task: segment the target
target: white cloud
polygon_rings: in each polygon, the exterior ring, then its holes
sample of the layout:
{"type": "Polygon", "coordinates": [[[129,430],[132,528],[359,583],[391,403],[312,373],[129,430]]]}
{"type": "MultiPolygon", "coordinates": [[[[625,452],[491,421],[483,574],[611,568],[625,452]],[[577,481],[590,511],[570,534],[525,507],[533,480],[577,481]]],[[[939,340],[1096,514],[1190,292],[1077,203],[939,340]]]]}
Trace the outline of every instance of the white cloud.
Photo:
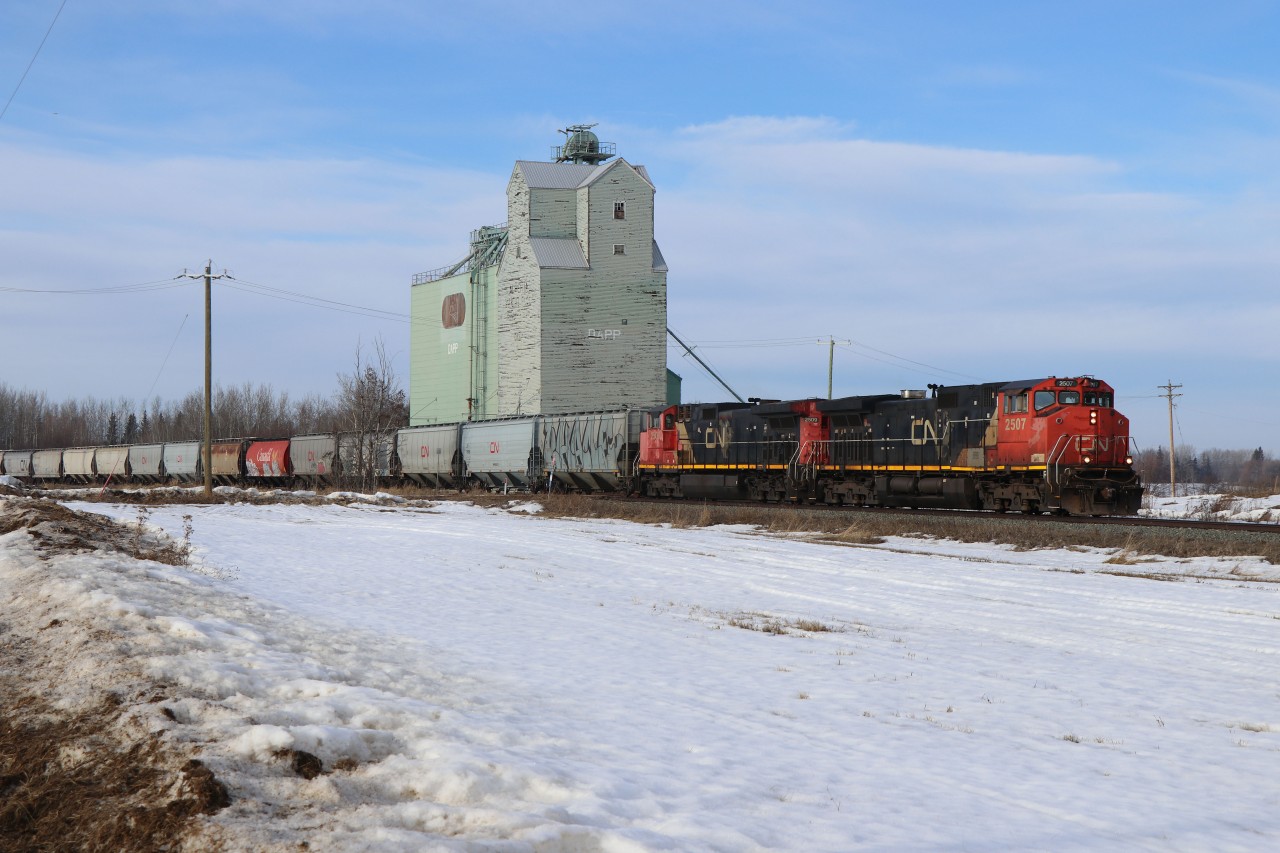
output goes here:
{"type": "MultiPolygon", "coordinates": [[[[9,288],[60,289],[115,286],[170,278],[186,267],[198,270],[209,257],[242,279],[328,299],[408,314],[408,282],[411,274],[465,257],[469,228],[504,219],[503,177],[368,160],[99,157],[81,153],[7,145],[0,149],[8,168],[0,178],[0,284],[9,288]]],[[[46,389],[52,396],[142,396],[185,315],[191,315],[159,393],[173,397],[197,386],[201,298],[194,289],[114,297],[6,293],[6,333],[0,339],[9,384],[46,389]]],[[[331,390],[336,372],[347,370],[357,341],[385,336],[389,350],[407,364],[408,324],[351,315],[221,288],[215,299],[215,360],[219,382],[267,381],[300,394],[331,390]]]]}
{"type": "MultiPolygon", "coordinates": [[[[1239,359],[1274,364],[1270,341],[1280,313],[1274,296],[1280,255],[1272,240],[1280,208],[1261,193],[1229,196],[1165,192],[1140,185],[1121,162],[1069,154],[1041,155],[859,139],[853,126],[824,117],[741,117],[661,135],[652,129],[616,130],[624,157],[647,164],[658,185],[657,233],[669,265],[670,325],[689,341],[813,338],[806,346],[705,350],[714,367],[744,395],[789,396],[825,394],[827,349],[817,338],[848,339],[902,357],[894,360],[857,347],[836,352],[836,393],[873,393],[971,377],[987,380],[1057,373],[1091,373],[1113,381],[1123,392],[1220,359],[1223,372],[1239,370],[1239,359]],[[1188,355],[1187,342],[1229,341],[1229,352],[1188,355]]],[[[508,160],[487,173],[375,158],[109,155],[69,151],[14,137],[0,147],[0,285],[55,289],[164,279],[210,258],[248,281],[408,314],[409,276],[463,258],[471,228],[504,221],[508,160]]],[[[45,389],[52,396],[141,396],[185,314],[190,318],[158,392],[173,397],[198,385],[200,302],[194,289],[143,296],[102,298],[7,295],[0,359],[20,366],[5,381],[45,389]]],[[[226,290],[218,295],[215,362],[221,382],[266,381],[299,395],[332,389],[334,374],[348,368],[355,342],[382,334],[407,370],[408,327],[226,290]]],[[[671,367],[686,376],[689,398],[722,398],[726,394],[675,349],[671,367]]]]}
{"type": "MultiPolygon", "coordinates": [[[[741,394],[776,396],[825,394],[827,349],[816,338],[852,339],[903,358],[884,358],[861,349],[837,350],[835,393],[872,393],[960,380],[956,373],[987,379],[1088,372],[1113,381],[1122,392],[1219,359],[1199,344],[1222,340],[1236,354],[1221,357],[1221,384],[1199,393],[1231,395],[1228,376],[1241,370],[1240,359],[1274,365],[1273,331],[1280,305],[1275,296],[1280,252],[1271,238],[1280,208],[1265,198],[1160,191],[1144,186],[1119,162],[1074,155],[1045,155],[880,142],[852,137],[852,129],[826,119],[736,119],[689,129],[662,154],[685,168],[678,186],[664,185],[658,163],[659,238],[670,266],[671,324],[689,341],[813,336],[813,344],[780,348],[709,349],[704,354],[741,394]],[[903,359],[935,366],[930,372],[903,359]]],[[[724,398],[725,392],[673,347],[673,368],[685,375],[690,397],[724,398]]]]}

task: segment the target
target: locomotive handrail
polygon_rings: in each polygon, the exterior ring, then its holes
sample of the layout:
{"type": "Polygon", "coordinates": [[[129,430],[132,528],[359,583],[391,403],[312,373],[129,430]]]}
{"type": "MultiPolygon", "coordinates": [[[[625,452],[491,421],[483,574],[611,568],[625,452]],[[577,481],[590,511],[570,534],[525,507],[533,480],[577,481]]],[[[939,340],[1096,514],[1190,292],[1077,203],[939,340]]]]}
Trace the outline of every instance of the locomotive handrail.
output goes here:
{"type": "Polygon", "coordinates": [[[799,474],[800,466],[799,461],[804,444],[798,444],[795,451],[788,462],[788,477],[794,480],[800,479],[799,474]]]}
{"type": "Polygon", "coordinates": [[[1072,436],[1065,434],[1060,434],[1049,454],[1047,470],[1050,465],[1053,470],[1053,480],[1056,484],[1058,480],[1058,465],[1062,457],[1070,445],[1072,436]]]}
{"type": "Polygon", "coordinates": [[[829,441],[811,440],[797,443],[796,449],[788,463],[788,475],[793,479],[800,479],[799,472],[803,466],[805,473],[805,480],[811,481],[815,479],[815,473],[817,465],[817,454],[812,452],[808,454],[810,462],[804,464],[799,461],[807,449],[811,448],[817,445],[829,444],[829,441]]]}
{"type": "Polygon", "coordinates": [[[1059,481],[1059,469],[1062,459],[1074,440],[1078,443],[1079,439],[1088,438],[1105,441],[1101,446],[1104,451],[1110,451],[1113,460],[1111,465],[1119,464],[1114,461],[1116,456],[1123,451],[1126,455],[1131,455],[1132,436],[1111,436],[1105,437],[1083,434],[1064,434],[1059,436],[1049,454],[1046,467],[1046,474],[1052,469],[1053,481],[1056,485],[1059,481]],[[1109,441],[1115,441],[1114,447],[1108,447],[1109,441]]]}

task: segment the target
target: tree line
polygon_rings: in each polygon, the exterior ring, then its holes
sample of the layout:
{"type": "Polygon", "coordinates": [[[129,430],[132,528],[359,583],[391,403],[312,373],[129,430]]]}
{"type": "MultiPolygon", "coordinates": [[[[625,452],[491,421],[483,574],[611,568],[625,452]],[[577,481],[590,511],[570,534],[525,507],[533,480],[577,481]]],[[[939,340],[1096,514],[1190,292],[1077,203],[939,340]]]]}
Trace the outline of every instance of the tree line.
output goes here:
{"type": "MultiPolygon", "coordinates": [[[[1254,489],[1268,489],[1280,494],[1280,460],[1270,457],[1261,447],[1251,450],[1210,449],[1200,450],[1188,445],[1176,445],[1173,456],[1176,481],[1181,484],[1198,483],[1208,486],[1233,486],[1254,489]]],[[[1166,448],[1158,447],[1152,450],[1142,451],[1135,456],[1134,465],[1145,483],[1170,483],[1170,454],[1166,448]]]]}
{"type": "MultiPolygon", "coordinates": [[[[358,347],[353,372],[338,375],[338,389],[329,397],[318,394],[296,399],[268,384],[217,385],[212,392],[212,431],[214,438],[279,438],[310,433],[353,432],[362,439],[408,425],[408,401],[380,341],[375,342],[370,358],[358,347]]],[[[204,392],[196,389],[179,400],[136,401],[128,398],[106,399],[89,398],[52,401],[45,392],[15,388],[0,381],[0,449],[34,449],[171,442],[204,438],[204,392]]]]}

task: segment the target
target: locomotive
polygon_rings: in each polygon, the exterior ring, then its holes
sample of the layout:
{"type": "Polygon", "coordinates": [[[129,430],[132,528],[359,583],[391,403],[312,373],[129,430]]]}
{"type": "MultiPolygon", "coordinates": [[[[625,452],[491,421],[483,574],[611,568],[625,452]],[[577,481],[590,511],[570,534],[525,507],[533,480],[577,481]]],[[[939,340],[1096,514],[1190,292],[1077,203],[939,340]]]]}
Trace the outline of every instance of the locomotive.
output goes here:
{"type": "Polygon", "coordinates": [[[1144,491],[1133,464],[1128,420],[1114,408],[1114,390],[1105,382],[1084,376],[951,386],[931,385],[929,391],[904,391],[898,394],[771,402],[673,406],[651,413],[641,438],[637,468],[638,488],[649,496],[813,502],[862,506],[928,507],[1096,515],[1135,514],[1144,491]]]}

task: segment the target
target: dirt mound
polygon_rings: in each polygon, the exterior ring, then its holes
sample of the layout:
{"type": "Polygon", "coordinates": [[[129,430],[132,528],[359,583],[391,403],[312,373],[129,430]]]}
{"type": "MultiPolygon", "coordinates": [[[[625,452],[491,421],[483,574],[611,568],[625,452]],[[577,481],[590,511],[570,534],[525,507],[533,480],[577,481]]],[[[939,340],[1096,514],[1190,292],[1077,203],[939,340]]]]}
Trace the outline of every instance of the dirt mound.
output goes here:
{"type": "MultiPolygon", "coordinates": [[[[165,690],[142,677],[117,653],[112,636],[76,613],[44,611],[39,589],[21,585],[14,576],[0,575],[0,850],[47,851],[106,850],[154,851],[179,849],[186,843],[207,850],[208,836],[201,836],[200,815],[213,814],[230,803],[229,791],[191,752],[199,747],[175,744],[166,735],[165,690]],[[76,677],[91,663],[95,678],[76,677]]],[[[25,529],[44,560],[60,554],[102,550],[132,554],[161,542],[156,536],[97,516],[74,512],[51,501],[29,498],[0,498],[0,534],[25,529]]]]}
{"type": "Polygon", "coordinates": [[[152,560],[171,565],[184,565],[189,561],[190,543],[176,541],[161,531],[148,529],[145,509],[141,509],[137,523],[124,524],[99,515],[74,511],[52,500],[32,497],[0,499],[0,535],[24,528],[29,532],[40,554],[45,557],[62,554],[91,552],[102,550],[127,554],[136,558],[152,560]]]}

